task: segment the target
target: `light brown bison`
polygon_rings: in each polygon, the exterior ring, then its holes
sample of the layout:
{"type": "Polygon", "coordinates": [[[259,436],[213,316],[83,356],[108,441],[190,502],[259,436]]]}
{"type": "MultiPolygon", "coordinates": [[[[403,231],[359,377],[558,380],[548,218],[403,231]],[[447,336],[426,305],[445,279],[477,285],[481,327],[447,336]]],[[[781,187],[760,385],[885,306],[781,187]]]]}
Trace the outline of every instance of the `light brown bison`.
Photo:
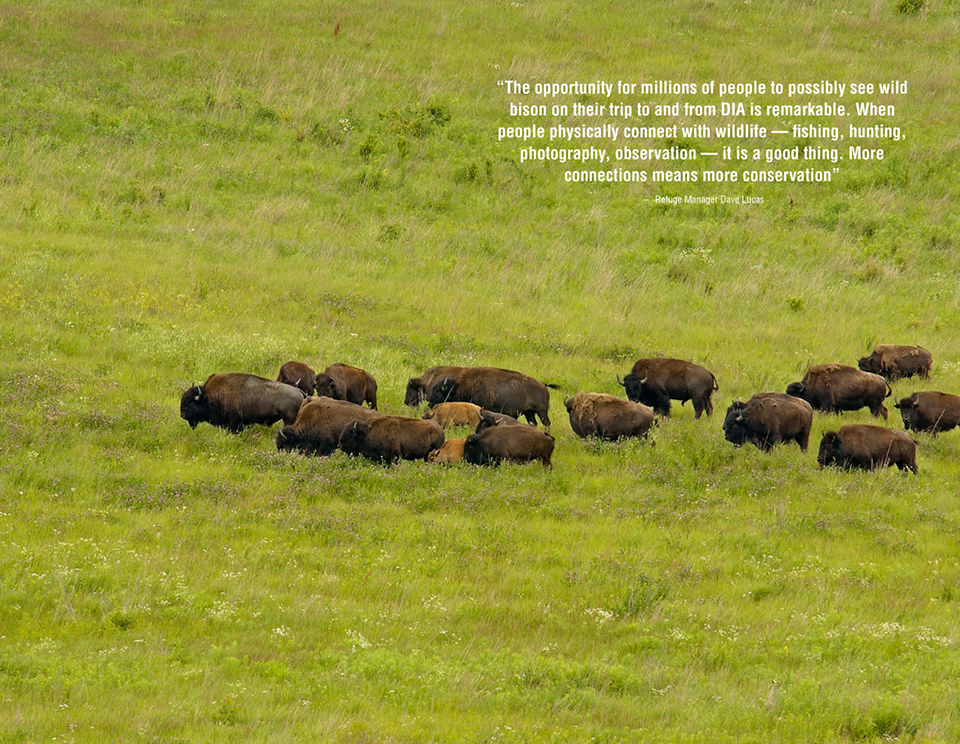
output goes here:
{"type": "Polygon", "coordinates": [[[910,346],[883,344],[876,346],[871,355],[858,359],[859,370],[878,374],[890,380],[896,380],[916,375],[928,379],[933,359],[931,352],[919,346],[910,346]]]}
{"type": "Polygon", "coordinates": [[[906,429],[934,434],[944,431],[948,431],[960,425],[960,396],[936,391],[922,391],[902,399],[894,406],[899,409],[906,429]]]}
{"type": "Polygon", "coordinates": [[[523,415],[531,425],[535,425],[538,416],[546,431],[550,430],[549,410],[549,386],[541,381],[516,371],[489,367],[464,368],[459,374],[448,376],[435,385],[428,401],[431,406],[450,401],[471,402],[484,408],[518,418],[523,415]]]}
{"type": "Polygon", "coordinates": [[[415,407],[421,403],[430,399],[435,386],[448,377],[455,377],[466,368],[455,366],[439,366],[427,369],[419,378],[410,378],[407,385],[404,402],[408,407],[415,407]]]}
{"type": "Polygon", "coordinates": [[[314,380],[315,374],[314,370],[306,363],[295,361],[287,361],[281,367],[276,381],[296,387],[303,391],[307,396],[313,396],[315,389],[314,380]]]}
{"type": "Polygon", "coordinates": [[[785,393],[806,400],[814,409],[824,412],[831,413],[868,407],[874,416],[888,418],[888,412],[883,401],[892,393],[888,383],[879,375],[862,371],[846,365],[832,363],[810,366],[802,381],[789,384],[785,393]]]}
{"type": "Polygon", "coordinates": [[[726,439],[738,447],[747,441],[766,452],[782,442],[796,441],[802,451],[807,451],[813,416],[812,408],[808,402],[800,398],[780,393],[769,392],[755,395],[745,402],[735,400],[728,409],[723,427],[726,439]]]}
{"type": "Polygon", "coordinates": [[[709,417],[713,411],[711,396],[718,386],[715,376],[703,367],[687,361],[669,358],[643,358],[635,363],[630,374],[618,381],[624,388],[629,400],[647,405],[660,415],[669,416],[672,399],[681,401],[681,405],[688,400],[692,401],[696,420],[705,412],[709,417]]]}
{"type": "Polygon", "coordinates": [[[905,431],[888,429],[880,426],[853,424],[843,426],[837,431],[826,431],[822,438],[817,460],[820,467],[835,466],[845,469],[858,468],[866,470],[895,465],[901,470],[910,470],[916,474],[916,443],[905,431]]]}
{"type": "Polygon", "coordinates": [[[648,406],[606,394],[579,392],[574,396],[564,400],[573,431],[580,437],[595,437],[608,440],[614,440],[625,437],[642,437],[647,434],[655,420],[654,411],[648,406]]]}
{"type": "Polygon", "coordinates": [[[359,454],[370,460],[391,464],[400,459],[408,460],[427,459],[430,452],[440,448],[444,442],[444,433],[440,426],[432,421],[399,416],[381,416],[367,422],[357,422],[346,428],[340,436],[339,445],[340,449],[351,455],[359,454]]]}
{"type": "Polygon", "coordinates": [[[360,405],[367,403],[371,409],[377,410],[377,383],[371,374],[365,370],[341,363],[336,363],[329,366],[321,373],[315,376],[314,383],[318,395],[351,402],[360,405]]]}
{"type": "Polygon", "coordinates": [[[301,390],[286,384],[254,375],[241,373],[212,374],[203,384],[184,391],[181,398],[180,415],[194,428],[201,422],[205,421],[215,426],[235,432],[241,431],[245,426],[255,424],[270,425],[282,419],[287,424],[293,423],[306,396],[301,390]]]}
{"type": "Polygon", "coordinates": [[[446,464],[459,463],[463,458],[465,438],[458,438],[456,439],[446,440],[440,448],[429,453],[427,460],[429,463],[440,464],[446,464]]]}
{"type": "Polygon", "coordinates": [[[319,397],[310,400],[303,404],[294,423],[279,430],[276,439],[277,449],[283,451],[292,451],[323,456],[329,455],[337,449],[341,435],[346,428],[358,421],[366,421],[384,415],[351,402],[337,400],[327,397],[319,397]]]}
{"type": "Polygon", "coordinates": [[[486,429],[481,434],[473,434],[466,438],[464,445],[464,460],[475,465],[498,465],[502,462],[522,463],[540,461],[545,467],[552,467],[551,459],[555,444],[554,437],[531,426],[523,425],[507,425],[499,424],[486,429]]]}
{"type": "Polygon", "coordinates": [[[462,402],[449,402],[439,404],[425,412],[422,418],[426,420],[435,420],[445,431],[452,426],[468,426],[474,428],[478,425],[481,407],[472,403],[462,402]]]}

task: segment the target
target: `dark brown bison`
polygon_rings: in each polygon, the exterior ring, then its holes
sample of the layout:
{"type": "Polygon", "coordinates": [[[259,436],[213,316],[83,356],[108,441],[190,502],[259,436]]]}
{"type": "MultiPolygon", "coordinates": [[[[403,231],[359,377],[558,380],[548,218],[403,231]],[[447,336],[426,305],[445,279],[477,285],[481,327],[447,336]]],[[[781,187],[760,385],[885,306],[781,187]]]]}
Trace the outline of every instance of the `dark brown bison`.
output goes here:
{"type": "Polygon", "coordinates": [[[666,358],[648,358],[638,360],[634,365],[630,374],[618,381],[624,388],[629,400],[650,406],[658,414],[669,416],[671,399],[680,400],[682,405],[688,400],[692,400],[696,420],[705,412],[709,417],[713,411],[711,396],[718,386],[715,376],[704,367],[682,360],[666,358]]]}
{"type": "Polygon", "coordinates": [[[481,434],[473,434],[465,439],[463,457],[465,461],[478,465],[498,465],[502,462],[524,463],[539,460],[544,466],[552,467],[551,459],[555,444],[554,438],[532,426],[522,425],[507,425],[499,424],[486,429],[481,434]]]}
{"type": "Polygon", "coordinates": [[[435,386],[448,377],[455,377],[466,368],[455,366],[439,366],[427,369],[419,378],[409,378],[406,390],[404,404],[410,407],[415,407],[421,403],[430,399],[435,386]]]}
{"type": "Polygon", "coordinates": [[[429,453],[427,460],[429,463],[440,464],[450,464],[460,462],[463,458],[465,438],[458,438],[456,439],[446,440],[440,448],[429,453]]]}
{"type": "Polygon", "coordinates": [[[329,455],[337,449],[340,437],[344,430],[357,421],[366,421],[384,415],[351,402],[337,400],[327,397],[320,397],[309,400],[303,404],[294,423],[279,430],[276,437],[277,449],[283,451],[292,451],[323,456],[329,455]]]}
{"type": "Polygon", "coordinates": [[[550,422],[548,413],[549,405],[549,390],[546,384],[522,373],[506,369],[487,367],[464,368],[459,374],[446,377],[434,386],[428,401],[431,407],[447,401],[471,402],[484,408],[518,418],[523,415],[531,425],[535,425],[538,416],[545,430],[549,432],[550,422]]]}
{"type": "Polygon", "coordinates": [[[780,393],[758,393],[745,402],[735,400],[728,408],[723,426],[725,438],[738,447],[748,441],[766,452],[782,442],[796,441],[802,451],[807,451],[813,416],[812,408],[808,402],[800,398],[780,393]]]}
{"type": "Polygon", "coordinates": [[[339,442],[340,449],[351,455],[359,454],[371,460],[391,464],[400,459],[409,460],[426,459],[431,451],[439,449],[444,444],[444,433],[440,426],[432,421],[399,416],[381,416],[367,422],[357,422],[345,429],[341,435],[339,442]]]}
{"type": "Polygon", "coordinates": [[[860,370],[880,375],[890,380],[894,380],[911,377],[915,375],[928,379],[933,359],[931,352],[919,346],[908,346],[884,344],[877,346],[870,355],[859,359],[858,364],[860,370]]]}
{"type": "Polygon", "coordinates": [[[257,424],[270,425],[282,419],[287,424],[293,423],[305,398],[304,392],[292,386],[254,375],[241,373],[212,374],[202,385],[189,388],[181,396],[180,415],[194,428],[201,422],[205,421],[215,426],[238,432],[248,425],[257,424]]]}
{"type": "Polygon", "coordinates": [[[423,414],[422,418],[426,420],[435,420],[445,431],[452,426],[468,426],[474,429],[478,424],[481,407],[472,403],[462,402],[450,402],[438,404],[423,414]]]}
{"type": "Polygon", "coordinates": [[[642,437],[647,434],[655,419],[653,409],[645,405],[606,394],[579,392],[575,396],[564,400],[573,431],[580,437],[595,437],[608,440],[614,440],[625,437],[642,437]]]}
{"type": "Polygon", "coordinates": [[[824,412],[831,413],[868,407],[874,416],[888,418],[888,412],[883,400],[891,394],[890,387],[881,376],[859,370],[849,366],[835,363],[810,366],[802,381],[789,384],[785,393],[806,400],[814,409],[824,412]]]}
{"type": "Polygon", "coordinates": [[[835,466],[845,469],[857,468],[870,469],[895,465],[900,469],[917,473],[916,458],[916,443],[906,432],[870,425],[851,424],[843,426],[837,431],[826,431],[822,438],[817,460],[820,467],[835,466]]]}
{"type": "Polygon", "coordinates": [[[899,409],[906,429],[934,434],[944,431],[948,431],[960,425],[960,396],[936,391],[922,391],[902,399],[894,406],[899,409]]]}
{"type": "Polygon", "coordinates": [[[318,395],[351,402],[360,405],[367,403],[371,409],[377,410],[377,383],[371,374],[365,370],[341,363],[329,365],[322,373],[315,375],[314,384],[318,395]]]}
{"type": "Polygon", "coordinates": [[[530,426],[509,415],[484,409],[479,412],[479,420],[474,433],[481,434],[487,429],[499,425],[507,425],[530,426]]]}
{"type": "Polygon", "coordinates": [[[313,369],[308,365],[302,362],[294,361],[287,361],[281,367],[276,381],[296,387],[303,391],[307,396],[312,396],[315,391],[314,379],[315,373],[313,369]]]}

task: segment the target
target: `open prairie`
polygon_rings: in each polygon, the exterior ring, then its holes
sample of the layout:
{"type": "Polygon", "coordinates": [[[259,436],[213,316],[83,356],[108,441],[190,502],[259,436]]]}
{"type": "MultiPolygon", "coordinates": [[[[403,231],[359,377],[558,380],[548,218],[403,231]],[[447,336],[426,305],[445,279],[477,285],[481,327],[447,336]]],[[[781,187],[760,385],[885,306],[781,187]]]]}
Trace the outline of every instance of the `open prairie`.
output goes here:
{"type": "MultiPolygon", "coordinates": [[[[820,436],[847,423],[877,423],[867,410],[814,416],[809,449],[732,447],[721,429],[727,406],[761,391],[783,391],[813,363],[855,363],[878,343],[920,344],[934,354],[931,378],[893,381],[886,427],[902,427],[894,402],[920,389],[960,393],[960,89],[960,6],[941,0],[599,2],[233,2],[166,0],[10,2],[0,14],[0,742],[785,742],[960,741],[960,433],[916,434],[918,474],[817,469],[820,436]],[[218,371],[275,376],[285,360],[358,365],[375,375],[382,412],[422,416],[403,404],[407,380],[435,364],[514,368],[552,384],[553,463],[482,468],[406,461],[390,468],[343,455],[304,457],[276,451],[276,425],[233,433],[179,419],[180,393],[218,371]],[[896,107],[894,115],[652,115],[631,124],[785,127],[778,148],[838,148],[838,163],[763,162],[772,139],[680,136],[636,141],[636,147],[749,151],[748,161],[713,160],[719,171],[825,169],[832,177],[821,183],[567,183],[568,163],[520,160],[520,142],[498,140],[498,127],[534,124],[537,117],[510,116],[505,80],[531,83],[656,82],[906,83],[906,91],[801,97],[896,107]],[[707,367],[719,381],[710,418],[677,401],[648,440],[605,443],[577,438],[561,401],[581,390],[624,396],[617,379],[643,356],[675,356],[707,367]],[[848,144],[823,134],[852,127],[899,127],[859,144],[884,150],[883,159],[848,160],[848,144]],[[719,194],[742,197],[741,203],[670,203],[719,194]]],[[[544,124],[626,126],[623,117],[570,115],[544,124]]],[[[619,142],[539,139],[533,146],[619,148],[619,142]]],[[[768,93],[726,99],[764,107],[800,101],[768,93]]],[[[596,95],[573,94],[524,104],[595,105],[596,95]]],[[[647,95],[651,104],[706,103],[707,96],[647,95]]]]}

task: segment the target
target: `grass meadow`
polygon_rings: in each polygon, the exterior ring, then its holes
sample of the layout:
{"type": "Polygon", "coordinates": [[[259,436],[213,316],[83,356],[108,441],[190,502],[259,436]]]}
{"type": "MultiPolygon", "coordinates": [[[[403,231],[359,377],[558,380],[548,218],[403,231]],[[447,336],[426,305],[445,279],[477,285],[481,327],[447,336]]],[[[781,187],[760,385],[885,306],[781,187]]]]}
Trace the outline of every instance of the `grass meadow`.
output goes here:
{"type": "Polygon", "coordinates": [[[893,401],[921,388],[960,393],[958,214],[960,199],[960,6],[947,0],[829,2],[653,0],[637,8],[599,1],[438,3],[130,0],[9,1],[0,16],[0,742],[764,742],[954,742],[960,739],[960,434],[917,435],[919,474],[818,471],[815,453],[824,430],[871,419],[866,411],[815,416],[810,450],[733,448],[720,429],[729,402],[797,381],[811,362],[855,362],[877,343],[921,344],[935,354],[932,379],[894,382],[888,426],[901,426],[893,401]],[[894,105],[906,139],[887,143],[883,161],[844,162],[831,183],[739,185],[733,193],[764,197],[763,205],[659,205],[654,197],[716,193],[713,185],[564,183],[562,164],[519,162],[516,143],[497,142],[497,127],[510,121],[501,81],[910,81],[907,95],[869,98],[894,105]],[[402,414],[406,380],[435,364],[508,366],[553,383],[554,466],[443,467],[407,462],[388,468],[345,457],[305,458],[276,452],[273,426],[232,434],[179,419],[179,394],[214,372],[243,371],[274,377],[284,360],[361,365],[378,379],[381,410],[402,414]],[[607,444],[577,439],[560,401],[579,390],[623,394],[617,381],[639,356],[670,355],[708,366],[719,380],[713,417],[695,421],[689,403],[659,424],[650,441],[607,444]]]}

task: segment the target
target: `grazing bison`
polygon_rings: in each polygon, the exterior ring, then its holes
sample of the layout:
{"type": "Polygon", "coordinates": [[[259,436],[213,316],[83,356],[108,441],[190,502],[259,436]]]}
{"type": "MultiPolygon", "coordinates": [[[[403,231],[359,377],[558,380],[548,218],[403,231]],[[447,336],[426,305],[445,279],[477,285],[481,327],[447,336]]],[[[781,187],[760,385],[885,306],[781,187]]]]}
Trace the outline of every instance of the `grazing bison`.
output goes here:
{"type": "Polygon", "coordinates": [[[455,366],[438,366],[426,370],[419,378],[409,378],[405,395],[404,404],[410,407],[415,407],[422,402],[430,400],[434,387],[448,377],[455,377],[466,368],[455,366]]]}
{"type": "Polygon", "coordinates": [[[908,346],[883,344],[877,346],[870,355],[859,359],[858,364],[860,370],[880,375],[890,380],[896,380],[916,375],[928,379],[933,360],[931,352],[919,346],[908,346]]]}
{"type": "Polygon", "coordinates": [[[614,440],[624,437],[642,437],[647,434],[655,419],[654,411],[646,405],[626,400],[610,395],[596,393],[578,392],[575,396],[564,400],[573,431],[580,437],[595,437],[608,440],[614,440]]]}
{"type": "Polygon", "coordinates": [[[280,369],[277,381],[296,387],[303,391],[308,396],[312,396],[315,391],[314,379],[315,373],[313,369],[308,365],[302,362],[292,361],[288,361],[283,364],[280,369]]]}
{"type": "Polygon", "coordinates": [[[780,393],[758,393],[745,402],[735,400],[728,409],[723,426],[725,438],[737,446],[749,441],[765,453],[781,442],[795,441],[803,452],[808,446],[813,414],[812,408],[808,402],[800,398],[780,393]]]}
{"type": "Polygon", "coordinates": [[[450,464],[460,462],[463,458],[465,438],[459,438],[445,441],[439,449],[431,451],[427,458],[427,463],[442,464],[450,464]]]}
{"type": "Polygon", "coordinates": [[[546,431],[550,431],[550,422],[548,414],[549,404],[549,392],[547,384],[519,372],[499,368],[477,367],[464,369],[458,374],[445,377],[434,386],[428,401],[431,407],[447,401],[470,402],[490,410],[504,413],[515,418],[523,415],[534,427],[538,416],[546,431]]]}
{"type": "Polygon", "coordinates": [[[409,460],[426,459],[431,451],[439,449],[444,444],[444,432],[437,423],[408,417],[383,415],[366,422],[356,422],[344,430],[340,437],[339,446],[346,453],[352,455],[360,454],[368,459],[391,464],[400,459],[409,460]]]}
{"type": "Polygon", "coordinates": [[[193,428],[205,421],[215,426],[238,432],[248,425],[257,424],[270,425],[282,419],[287,424],[293,423],[305,398],[304,392],[292,386],[254,375],[239,373],[212,374],[203,385],[193,387],[183,392],[181,399],[180,414],[193,428]]]}
{"type": "Polygon", "coordinates": [[[944,431],[948,431],[960,425],[960,396],[936,391],[922,391],[902,399],[894,406],[899,409],[906,429],[934,434],[944,431]]]}
{"type": "Polygon", "coordinates": [[[810,366],[802,381],[789,384],[785,393],[806,400],[814,408],[820,411],[831,413],[868,407],[874,416],[888,418],[888,412],[883,402],[891,393],[890,387],[881,376],[840,364],[822,364],[810,366]]]}
{"type": "Polygon", "coordinates": [[[667,358],[646,358],[637,361],[628,375],[621,381],[618,375],[618,381],[624,388],[629,400],[651,406],[655,412],[664,416],[670,416],[670,399],[680,400],[682,404],[689,400],[693,403],[696,420],[705,412],[709,417],[713,411],[711,396],[718,386],[715,376],[703,367],[686,361],[667,358]]]}
{"type": "Polygon", "coordinates": [[[481,434],[473,434],[465,439],[463,457],[465,461],[478,465],[497,465],[504,461],[518,463],[523,463],[539,460],[544,466],[552,467],[551,458],[555,443],[554,438],[532,426],[499,424],[486,429],[481,434]]]}
{"type": "Polygon", "coordinates": [[[344,430],[357,421],[366,421],[384,415],[354,403],[337,400],[327,397],[313,398],[302,405],[294,424],[279,429],[276,440],[278,451],[295,451],[323,456],[329,455],[337,449],[340,437],[344,430]]]}
{"type": "Polygon", "coordinates": [[[367,403],[371,409],[377,410],[377,383],[371,374],[365,370],[340,363],[329,365],[322,373],[315,376],[314,383],[318,395],[351,402],[360,405],[367,403]]]}
{"type": "Polygon", "coordinates": [[[837,466],[846,469],[854,468],[871,469],[895,465],[901,470],[909,469],[916,474],[916,443],[906,432],[870,425],[851,424],[843,426],[837,431],[826,431],[822,438],[817,460],[820,467],[829,466],[837,466]]]}
{"type": "Polygon", "coordinates": [[[435,420],[445,431],[452,426],[468,426],[475,428],[478,424],[481,407],[472,403],[462,402],[441,403],[425,412],[422,418],[426,420],[435,420]]]}

